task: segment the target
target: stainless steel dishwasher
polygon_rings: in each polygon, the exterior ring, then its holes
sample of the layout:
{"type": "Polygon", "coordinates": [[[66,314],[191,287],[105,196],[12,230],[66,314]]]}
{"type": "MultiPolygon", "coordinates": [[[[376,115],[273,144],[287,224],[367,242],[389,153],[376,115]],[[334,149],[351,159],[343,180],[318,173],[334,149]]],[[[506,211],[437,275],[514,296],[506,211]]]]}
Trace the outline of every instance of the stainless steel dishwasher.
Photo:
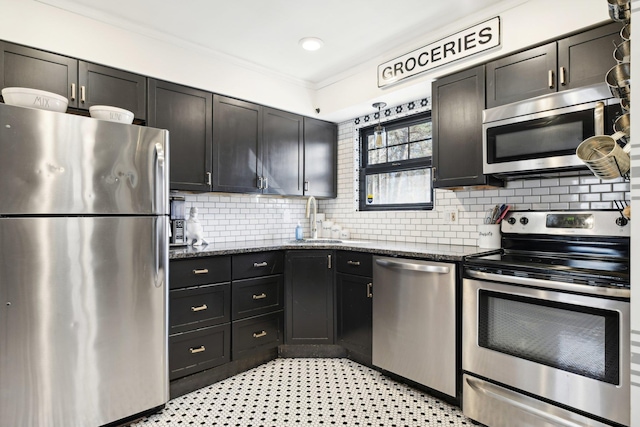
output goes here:
{"type": "Polygon", "coordinates": [[[456,398],[456,359],[455,264],[383,257],[375,256],[374,260],[373,273],[373,365],[456,398]]]}

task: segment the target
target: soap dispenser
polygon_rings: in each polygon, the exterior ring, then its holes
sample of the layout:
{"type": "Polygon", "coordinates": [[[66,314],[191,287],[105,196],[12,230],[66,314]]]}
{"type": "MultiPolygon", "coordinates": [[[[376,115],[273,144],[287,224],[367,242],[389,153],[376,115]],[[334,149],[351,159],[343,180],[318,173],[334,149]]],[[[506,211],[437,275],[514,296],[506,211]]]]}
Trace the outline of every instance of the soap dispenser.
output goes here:
{"type": "Polygon", "coordinates": [[[303,229],[301,226],[300,222],[298,222],[296,227],[295,230],[295,239],[298,240],[303,240],[303,229]]]}

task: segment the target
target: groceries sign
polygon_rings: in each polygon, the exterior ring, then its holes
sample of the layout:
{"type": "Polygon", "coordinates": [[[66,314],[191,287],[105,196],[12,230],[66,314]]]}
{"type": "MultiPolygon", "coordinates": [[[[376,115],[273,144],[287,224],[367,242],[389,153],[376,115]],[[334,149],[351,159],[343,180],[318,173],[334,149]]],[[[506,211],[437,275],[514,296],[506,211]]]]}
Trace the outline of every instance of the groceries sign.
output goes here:
{"type": "Polygon", "coordinates": [[[500,18],[496,17],[447,37],[378,66],[378,87],[383,87],[443,65],[447,64],[500,45],[500,18]]]}

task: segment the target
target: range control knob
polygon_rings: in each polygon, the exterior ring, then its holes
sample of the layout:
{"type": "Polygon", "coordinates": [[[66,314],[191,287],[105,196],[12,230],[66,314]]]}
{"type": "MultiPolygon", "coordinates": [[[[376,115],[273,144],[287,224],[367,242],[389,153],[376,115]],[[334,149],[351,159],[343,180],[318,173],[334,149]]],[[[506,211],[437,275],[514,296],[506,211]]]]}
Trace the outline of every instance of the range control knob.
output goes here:
{"type": "Polygon", "coordinates": [[[626,226],[628,223],[628,219],[623,216],[621,216],[616,219],[616,224],[619,226],[626,226]]]}
{"type": "Polygon", "coordinates": [[[507,221],[510,225],[514,225],[516,223],[516,219],[512,217],[509,217],[507,221]]]}
{"type": "Polygon", "coordinates": [[[524,225],[528,224],[529,221],[527,217],[521,217],[519,221],[520,223],[520,224],[524,225]]]}

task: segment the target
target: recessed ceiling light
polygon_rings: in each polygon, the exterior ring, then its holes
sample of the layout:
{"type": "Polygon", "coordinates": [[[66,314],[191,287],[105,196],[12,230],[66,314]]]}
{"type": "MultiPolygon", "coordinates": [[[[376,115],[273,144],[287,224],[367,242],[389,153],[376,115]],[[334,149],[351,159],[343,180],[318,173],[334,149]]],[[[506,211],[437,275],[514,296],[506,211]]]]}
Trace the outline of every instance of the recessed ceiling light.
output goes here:
{"type": "Polygon", "coordinates": [[[310,51],[314,51],[319,49],[323,46],[324,42],[320,39],[315,37],[305,37],[299,41],[299,43],[302,47],[304,49],[310,51]]]}

